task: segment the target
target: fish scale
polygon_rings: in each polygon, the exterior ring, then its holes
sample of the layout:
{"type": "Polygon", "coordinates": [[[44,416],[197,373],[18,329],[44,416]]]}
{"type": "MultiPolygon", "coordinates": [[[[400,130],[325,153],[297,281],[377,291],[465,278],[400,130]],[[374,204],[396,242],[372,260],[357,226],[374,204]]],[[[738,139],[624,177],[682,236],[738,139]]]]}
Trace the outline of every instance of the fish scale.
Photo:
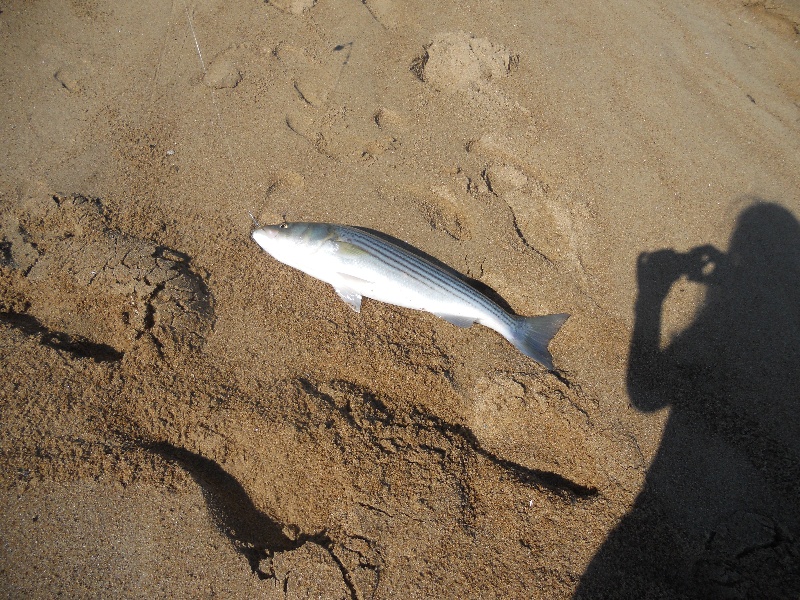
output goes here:
{"type": "Polygon", "coordinates": [[[420,284],[442,293],[456,294],[466,302],[479,303],[483,300],[483,308],[496,314],[501,318],[509,315],[501,310],[497,311],[498,306],[476,290],[462,282],[438,266],[381,238],[350,227],[336,226],[337,231],[343,239],[374,253],[377,258],[382,258],[387,266],[394,267],[399,271],[408,275],[416,275],[415,280],[420,284]]]}
{"type": "Polygon", "coordinates": [[[430,312],[460,327],[467,327],[477,322],[498,332],[523,353],[550,369],[554,369],[548,345],[569,315],[561,314],[528,317],[511,314],[455,274],[396,243],[354,227],[324,223],[306,223],[300,222],[266,226],[255,230],[251,236],[264,250],[278,260],[332,285],[340,297],[358,313],[364,297],[408,308],[430,312]]]}

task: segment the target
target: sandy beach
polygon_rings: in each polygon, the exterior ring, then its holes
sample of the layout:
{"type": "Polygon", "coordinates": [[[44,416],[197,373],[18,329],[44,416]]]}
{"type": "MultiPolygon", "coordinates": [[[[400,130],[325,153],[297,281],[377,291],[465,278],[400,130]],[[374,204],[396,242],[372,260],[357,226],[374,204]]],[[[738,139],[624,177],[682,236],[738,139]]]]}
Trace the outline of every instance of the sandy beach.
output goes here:
{"type": "Polygon", "coordinates": [[[0,592],[2,598],[537,598],[800,598],[800,4],[799,0],[401,2],[397,0],[9,1],[0,3],[0,592]],[[357,314],[327,285],[273,259],[253,242],[251,214],[260,223],[311,221],[352,225],[385,233],[440,261],[518,315],[571,314],[550,346],[556,368],[550,372],[486,327],[459,328],[432,315],[366,299],[357,314]]]}

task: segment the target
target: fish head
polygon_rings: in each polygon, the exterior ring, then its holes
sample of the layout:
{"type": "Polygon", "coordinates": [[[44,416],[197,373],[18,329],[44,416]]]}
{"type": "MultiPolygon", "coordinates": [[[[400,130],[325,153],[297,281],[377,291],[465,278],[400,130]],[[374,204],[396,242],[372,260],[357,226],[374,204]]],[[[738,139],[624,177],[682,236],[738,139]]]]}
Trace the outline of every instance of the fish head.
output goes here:
{"type": "Polygon", "coordinates": [[[329,224],[300,222],[288,223],[284,222],[276,225],[267,225],[255,230],[251,235],[254,241],[265,251],[281,262],[294,266],[296,262],[317,252],[334,236],[333,226],[329,224]]]}

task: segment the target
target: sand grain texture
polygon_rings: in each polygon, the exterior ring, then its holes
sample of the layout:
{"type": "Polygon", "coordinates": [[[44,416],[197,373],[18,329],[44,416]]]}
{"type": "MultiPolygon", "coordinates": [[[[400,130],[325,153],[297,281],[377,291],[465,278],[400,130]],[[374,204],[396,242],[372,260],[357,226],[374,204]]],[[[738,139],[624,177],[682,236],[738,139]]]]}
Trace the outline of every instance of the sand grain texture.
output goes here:
{"type": "Polygon", "coordinates": [[[800,346],[800,5],[795,1],[504,3],[277,1],[248,3],[6,1],[0,9],[0,364],[0,594],[4,597],[461,598],[797,598],[800,593],[800,346]],[[325,285],[270,259],[250,240],[250,210],[260,221],[307,220],[351,224],[386,232],[443,261],[522,314],[572,313],[551,347],[558,372],[548,373],[486,328],[460,329],[434,317],[368,301],[356,315],[325,285]]]}

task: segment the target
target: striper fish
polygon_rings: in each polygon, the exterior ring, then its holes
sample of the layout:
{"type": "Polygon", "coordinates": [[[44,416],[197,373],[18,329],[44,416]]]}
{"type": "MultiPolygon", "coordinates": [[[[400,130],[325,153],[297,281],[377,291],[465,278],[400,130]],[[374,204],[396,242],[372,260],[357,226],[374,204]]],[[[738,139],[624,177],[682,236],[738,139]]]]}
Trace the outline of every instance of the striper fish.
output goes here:
{"type": "Polygon", "coordinates": [[[332,285],[339,296],[356,312],[360,312],[362,296],[402,307],[430,312],[459,327],[468,327],[477,322],[498,332],[525,355],[553,370],[552,358],[547,346],[569,315],[561,314],[528,317],[511,314],[493,301],[447,269],[392,242],[359,228],[334,224],[298,222],[260,227],[251,233],[254,241],[275,259],[332,285]]]}

